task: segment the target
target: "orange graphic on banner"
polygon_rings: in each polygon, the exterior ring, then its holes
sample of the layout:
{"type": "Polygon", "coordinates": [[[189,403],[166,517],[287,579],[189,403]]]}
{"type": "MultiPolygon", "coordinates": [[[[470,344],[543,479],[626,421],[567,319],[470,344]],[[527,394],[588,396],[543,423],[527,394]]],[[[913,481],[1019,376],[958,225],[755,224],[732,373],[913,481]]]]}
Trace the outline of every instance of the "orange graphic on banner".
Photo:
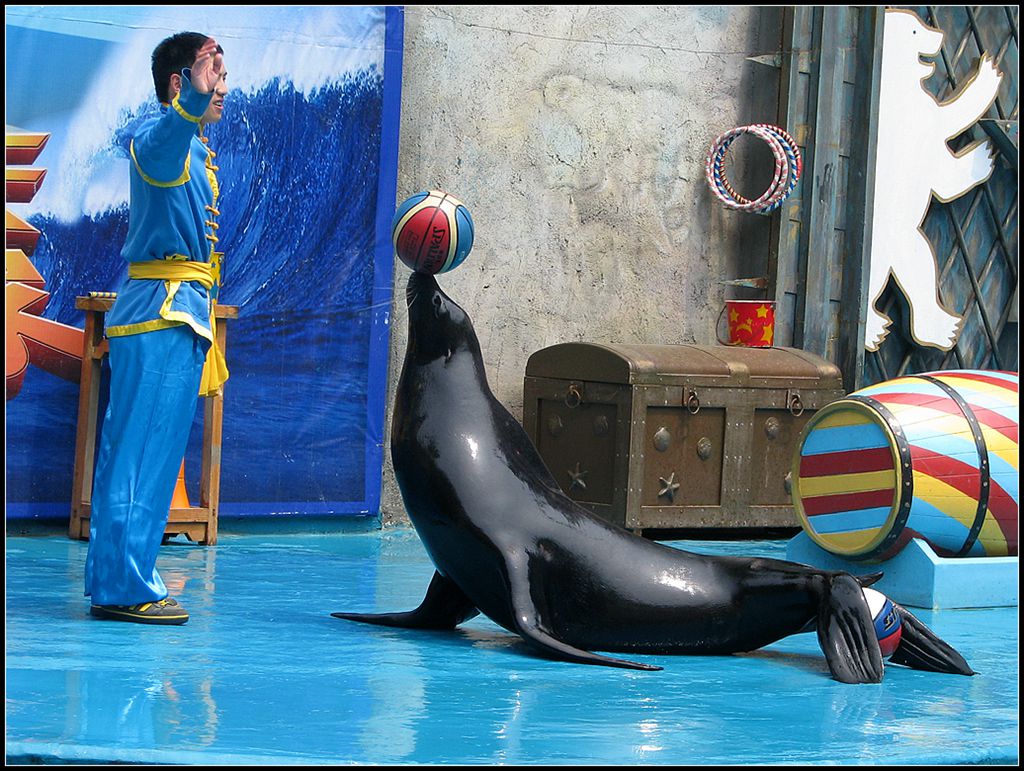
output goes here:
{"type": "Polygon", "coordinates": [[[25,253],[20,249],[11,249],[6,249],[5,273],[7,282],[16,282],[33,286],[39,289],[43,288],[45,282],[25,253]]]}
{"type": "Polygon", "coordinates": [[[24,203],[30,202],[41,185],[46,173],[46,169],[18,168],[7,167],[5,171],[5,184],[6,198],[7,202],[24,203]]]}
{"type": "Polygon", "coordinates": [[[5,242],[6,248],[14,248],[22,250],[27,255],[31,255],[35,250],[40,234],[38,230],[12,212],[5,210],[5,217],[6,233],[5,242]]]}
{"type": "MultiPolygon", "coordinates": [[[[80,376],[84,334],[83,330],[41,317],[51,295],[44,290],[45,281],[30,260],[39,240],[40,232],[16,214],[5,209],[5,299],[6,397],[9,401],[19,393],[29,364],[69,381],[77,382],[80,376]]],[[[5,168],[6,202],[29,203],[41,186],[46,169],[5,168]]],[[[32,164],[49,139],[49,134],[6,134],[6,164],[32,164]]]]}
{"type": "Polygon", "coordinates": [[[6,134],[6,152],[5,165],[32,165],[47,143],[49,138],[50,134],[20,133],[6,134]]]}

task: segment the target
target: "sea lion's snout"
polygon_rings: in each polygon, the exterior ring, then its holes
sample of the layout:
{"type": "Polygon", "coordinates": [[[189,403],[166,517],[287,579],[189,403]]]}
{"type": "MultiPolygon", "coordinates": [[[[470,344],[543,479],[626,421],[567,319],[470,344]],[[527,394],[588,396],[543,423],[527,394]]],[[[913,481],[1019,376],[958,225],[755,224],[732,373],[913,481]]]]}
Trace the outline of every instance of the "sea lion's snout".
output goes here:
{"type": "Polygon", "coordinates": [[[415,273],[410,277],[407,287],[407,306],[410,312],[410,319],[417,318],[425,321],[428,316],[438,319],[445,317],[449,314],[450,301],[438,285],[434,276],[430,274],[415,273]]]}
{"type": "Polygon", "coordinates": [[[411,308],[414,302],[421,298],[427,299],[432,297],[434,292],[440,291],[438,285],[434,276],[430,274],[417,272],[413,272],[408,281],[406,294],[407,306],[411,308]]]}
{"type": "Polygon", "coordinates": [[[408,327],[407,359],[422,364],[442,358],[447,364],[459,350],[471,350],[481,367],[479,345],[471,322],[466,312],[440,288],[435,277],[431,274],[414,273],[408,278],[407,289],[408,327]]]}
{"type": "Polygon", "coordinates": [[[422,273],[413,273],[407,282],[407,300],[409,327],[408,354],[412,354],[415,360],[423,362],[443,357],[447,361],[455,350],[462,344],[467,336],[466,324],[468,320],[460,308],[443,293],[433,275],[422,273]]]}

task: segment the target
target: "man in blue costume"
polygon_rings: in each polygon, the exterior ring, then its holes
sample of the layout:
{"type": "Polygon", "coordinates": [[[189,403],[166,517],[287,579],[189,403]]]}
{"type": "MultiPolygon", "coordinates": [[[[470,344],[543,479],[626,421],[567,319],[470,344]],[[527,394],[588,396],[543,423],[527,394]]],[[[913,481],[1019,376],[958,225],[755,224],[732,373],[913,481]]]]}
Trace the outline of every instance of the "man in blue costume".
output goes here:
{"type": "Polygon", "coordinates": [[[131,163],[129,227],[122,255],[128,262],[128,277],[106,319],[111,376],[109,405],[103,424],[92,498],[89,548],[85,570],[85,594],[91,597],[93,617],[151,624],[184,624],[189,614],[171,597],[155,567],[157,552],[162,542],[178,473],[184,455],[199,396],[217,393],[228,374],[222,353],[215,344],[214,306],[218,284],[220,253],[215,251],[218,189],[213,152],[207,148],[204,127],[221,119],[227,90],[223,51],[212,38],[191,31],[165,38],[152,52],[152,71],[161,114],[144,122],[130,144],[131,163]]]}

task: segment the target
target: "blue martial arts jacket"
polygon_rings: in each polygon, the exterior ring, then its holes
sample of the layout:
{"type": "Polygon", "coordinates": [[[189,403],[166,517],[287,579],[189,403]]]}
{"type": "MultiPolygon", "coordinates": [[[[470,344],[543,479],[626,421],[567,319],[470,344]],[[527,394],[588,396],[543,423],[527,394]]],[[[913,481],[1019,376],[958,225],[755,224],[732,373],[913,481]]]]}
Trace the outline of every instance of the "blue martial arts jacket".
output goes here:
{"type": "MultiPolygon", "coordinates": [[[[216,206],[219,193],[213,152],[206,147],[199,122],[213,95],[195,92],[190,81],[190,69],[184,69],[181,90],[170,105],[161,105],[161,114],[144,122],[131,142],[131,196],[129,228],[121,256],[131,264],[160,260],[212,263],[214,277],[218,279],[220,253],[215,251],[218,210],[216,206]]],[[[197,334],[213,343],[212,302],[216,299],[217,283],[210,289],[198,281],[130,279],[124,283],[106,320],[106,334],[110,337],[137,334],[180,324],[189,325],[197,334]]]]}

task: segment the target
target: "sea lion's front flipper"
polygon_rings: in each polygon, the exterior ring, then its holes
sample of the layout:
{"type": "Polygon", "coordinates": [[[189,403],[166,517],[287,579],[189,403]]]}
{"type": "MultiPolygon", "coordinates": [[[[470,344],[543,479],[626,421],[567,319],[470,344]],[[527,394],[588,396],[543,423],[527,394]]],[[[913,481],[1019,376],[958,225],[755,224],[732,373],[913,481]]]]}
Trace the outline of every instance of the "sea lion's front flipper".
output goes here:
{"type": "Polygon", "coordinates": [[[884,667],[879,644],[873,626],[871,616],[860,583],[850,575],[841,573],[827,577],[828,584],[819,607],[819,615],[817,628],[819,641],[833,677],[841,683],[881,683],[884,667]]]}
{"type": "Polygon", "coordinates": [[[556,638],[548,631],[543,616],[533,599],[529,584],[528,568],[514,564],[507,564],[510,587],[510,597],[512,604],[512,617],[516,631],[529,643],[544,654],[557,660],[649,671],[662,670],[660,666],[643,664],[596,654],[573,646],[556,638]]]}
{"type": "Polygon", "coordinates": [[[339,612],[331,613],[333,617],[379,625],[407,628],[440,630],[453,629],[459,624],[477,615],[479,611],[454,582],[435,571],[423,601],[417,609],[405,612],[381,614],[370,614],[339,612]]]}
{"type": "Polygon", "coordinates": [[[969,676],[975,674],[963,657],[902,606],[894,604],[900,616],[902,625],[900,641],[895,651],[889,659],[892,663],[905,665],[914,669],[969,676]]]}
{"type": "Polygon", "coordinates": [[[538,626],[521,623],[517,625],[517,630],[526,640],[543,653],[559,660],[638,670],[653,671],[662,670],[660,666],[644,664],[610,657],[592,653],[569,645],[553,637],[538,626]]]}

